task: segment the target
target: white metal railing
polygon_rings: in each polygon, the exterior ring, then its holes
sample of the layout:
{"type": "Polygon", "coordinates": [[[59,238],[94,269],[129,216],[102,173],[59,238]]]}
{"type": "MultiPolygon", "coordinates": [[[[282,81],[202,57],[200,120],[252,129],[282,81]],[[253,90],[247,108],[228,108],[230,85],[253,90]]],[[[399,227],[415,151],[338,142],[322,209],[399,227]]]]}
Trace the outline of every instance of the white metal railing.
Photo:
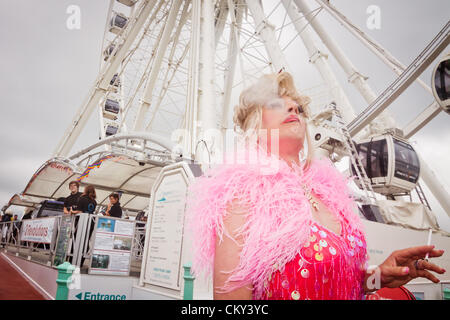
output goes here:
{"type": "MultiPolygon", "coordinates": [[[[22,228],[23,222],[28,220],[17,221],[0,222],[0,250],[4,250],[17,256],[25,259],[49,266],[53,266],[53,261],[55,257],[57,243],[60,232],[62,220],[63,215],[49,218],[55,218],[55,225],[50,243],[40,243],[22,240],[22,228]]],[[[79,267],[82,261],[91,259],[93,247],[93,231],[97,219],[103,217],[98,215],[79,214],[71,216],[71,228],[69,240],[66,253],[66,260],[79,267]]],[[[133,245],[131,250],[132,262],[135,267],[135,271],[139,271],[144,249],[146,221],[136,221],[133,245]]],[[[38,218],[33,220],[45,219],[49,217],[44,218],[38,218]]]]}

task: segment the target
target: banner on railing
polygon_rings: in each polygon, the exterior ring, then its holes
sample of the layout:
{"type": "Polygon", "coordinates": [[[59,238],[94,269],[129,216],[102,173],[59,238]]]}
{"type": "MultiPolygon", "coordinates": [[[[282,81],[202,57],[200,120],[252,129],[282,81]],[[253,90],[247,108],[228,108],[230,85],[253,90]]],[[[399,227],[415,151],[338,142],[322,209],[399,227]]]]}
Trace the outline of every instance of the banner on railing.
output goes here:
{"type": "Polygon", "coordinates": [[[24,241],[34,242],[41,243],[50,244],[52,240],[55,227],[56,217],[51,217],[49,218],[43,218],[28,220],[23,220],[21,228],[21,240],[24,241]]]}

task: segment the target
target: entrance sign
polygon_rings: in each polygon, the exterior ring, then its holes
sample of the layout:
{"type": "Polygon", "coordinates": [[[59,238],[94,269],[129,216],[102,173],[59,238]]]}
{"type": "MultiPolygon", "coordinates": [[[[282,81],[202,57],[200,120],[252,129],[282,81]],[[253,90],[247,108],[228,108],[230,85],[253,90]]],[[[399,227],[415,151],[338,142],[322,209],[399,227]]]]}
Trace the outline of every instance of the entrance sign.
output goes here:
{"type": "Polygon", "coordinates": [[[21,233],[21,241],[26,241],[39,243],[50,244],[52,240],[55,227],[56,219],[54,216],[49,218],[42,218],[27,220],[22,220],[21,233]]]}
{"type": "Polygon", "coordinates": [[[89,270],[89,274],[120,275],[128,276],[130,271],[131,259],[131,254],[134,236],[135,222],[126,220],[108,217],[99,217],[96,224],[94,240],[94,244],[91,262],[89,270]]]}
{"type": "Polygon", "coordinates": [[[153,185],[150,200],[151,213],[149,217],[146,235],[146,240],[141,275],[141,285],[148,285],[159,288],[163,288],[170,289],[165,291],[173,295],[179,295],[181,291],[183,283],[182,271],[182,264],[185,245],[183,237],[184,229],[184,220],[187,188],[190,182],[195,176],[193,171],[198,174],[201,173],[198,165],[189,165],[183,161],[175,164],[164,167],[153,185]]]}

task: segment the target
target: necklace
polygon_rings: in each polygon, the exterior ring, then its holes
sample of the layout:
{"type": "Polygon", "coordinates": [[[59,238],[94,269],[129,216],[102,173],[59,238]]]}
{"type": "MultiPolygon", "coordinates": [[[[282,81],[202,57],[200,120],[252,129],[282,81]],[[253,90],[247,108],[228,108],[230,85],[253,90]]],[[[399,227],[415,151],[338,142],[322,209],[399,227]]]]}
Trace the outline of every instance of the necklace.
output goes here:
{"type": "Polygon", "coordinates": [[[317,201],[312,197],[311,193],[311,189],[309,188],[304,184],[302,184],[302,187],[306,196],[309,201],[312,208],[316,211],[320,210],[319,209],[319,205],[318,201],[317,201]]]}

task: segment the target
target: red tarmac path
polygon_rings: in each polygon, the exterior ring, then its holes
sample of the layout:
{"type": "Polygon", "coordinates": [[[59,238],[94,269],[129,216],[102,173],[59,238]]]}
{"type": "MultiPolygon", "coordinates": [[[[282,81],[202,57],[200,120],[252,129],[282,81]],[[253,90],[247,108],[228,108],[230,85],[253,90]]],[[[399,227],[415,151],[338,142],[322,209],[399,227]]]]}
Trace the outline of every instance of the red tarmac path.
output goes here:
{"type": "Polygon", "coordinates": [[[44,296],[41,294],[39,292],[19,271],[15,269],[5,257],[0,252],[0,300],[45,300],[44,296]]]}

